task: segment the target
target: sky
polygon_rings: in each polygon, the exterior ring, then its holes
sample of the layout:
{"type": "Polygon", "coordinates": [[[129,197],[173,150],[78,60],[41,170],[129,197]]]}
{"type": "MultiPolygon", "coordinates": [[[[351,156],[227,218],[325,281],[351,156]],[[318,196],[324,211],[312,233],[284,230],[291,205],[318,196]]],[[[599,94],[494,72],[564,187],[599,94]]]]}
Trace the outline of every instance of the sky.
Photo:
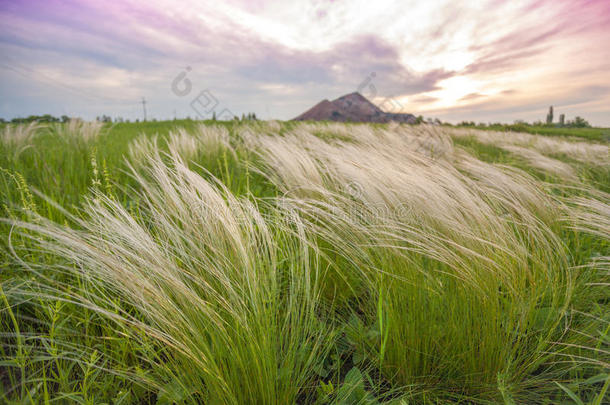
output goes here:
{"type": "Polygon", "coordinates": [[[568,120],[581,115],[594,125],[610,127],[610,0],[429,0],[425,1],[347,0],[254,0],[250,1],[162,0],[0,0],[0,117],[7,118],[47,113],[92,119],[103,114],[130,119],[143,119],[144,107],[148,118],[167,119],[177,117],[207,118],[215,113],[219,118],[251,112],[264,119],[291,119],[323,99],[332,99],[357,90],[386,111],[411,113],[448,121],[504,122],[544,120],[549,106],[554,105],[556,118],[563,113],[568,120]]]}

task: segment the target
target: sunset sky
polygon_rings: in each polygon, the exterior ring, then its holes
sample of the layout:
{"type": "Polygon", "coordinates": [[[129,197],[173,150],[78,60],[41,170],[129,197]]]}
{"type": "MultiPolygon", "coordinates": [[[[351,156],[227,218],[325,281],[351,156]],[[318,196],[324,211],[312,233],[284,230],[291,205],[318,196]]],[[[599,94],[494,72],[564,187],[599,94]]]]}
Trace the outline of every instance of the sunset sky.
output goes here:
{"type": "Polygon", "coordinates": [[[147,100],[148,116],[160,119],[211,114],[255,112],[261,118],[291,119],[324,98],[332,99],[357,90],[386,110],[408,112],[453,122],[464,120],[484,122],[544,119],[549,105],[555,105],[555,117],[564,112],[568,120],[579,114],[598,126],[610,126],[610,0],[470,0],[387,1],[383,0],[261,1],[149,0],[145,1],[55,0],[0,0],[0,92],[0,117],[7,118],[46,113],[91,118],[104,114],[132,119],[142,118],[142,96],[147,100]]]}

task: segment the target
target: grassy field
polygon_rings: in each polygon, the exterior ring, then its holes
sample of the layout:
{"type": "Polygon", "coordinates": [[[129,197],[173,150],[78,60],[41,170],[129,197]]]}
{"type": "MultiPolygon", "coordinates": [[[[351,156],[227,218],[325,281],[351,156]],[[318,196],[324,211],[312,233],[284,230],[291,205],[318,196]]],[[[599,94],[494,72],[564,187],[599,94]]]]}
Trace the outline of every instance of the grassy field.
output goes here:
{"type": "Polygon", "coordinates": [[[579,128],[559,127],[543,125],[534,125],[522,123],[518,123],[516,124],[511,124],[501,125],[497,124],[482,126],[476,126],[477,129],[481,129],[488,130],[506,132],[521,132],[551,136],[566,137],[575,137],[582,138],[593,141],[604,142],[610,142],[610,128],[589,127],[579,128]]]}
{"type": "Polygon", "coordinates": [[[499,403],[512,404],[605,403],[610,385],[610,143],[574,129],[565,137],[429,126],[259,122],[233,123],[178,121],[105,125],[75,121],[51,126],[4,126],[0,135],[0,402],[11,404],[77,403],[88,404],[380,404],[499,403]]]}

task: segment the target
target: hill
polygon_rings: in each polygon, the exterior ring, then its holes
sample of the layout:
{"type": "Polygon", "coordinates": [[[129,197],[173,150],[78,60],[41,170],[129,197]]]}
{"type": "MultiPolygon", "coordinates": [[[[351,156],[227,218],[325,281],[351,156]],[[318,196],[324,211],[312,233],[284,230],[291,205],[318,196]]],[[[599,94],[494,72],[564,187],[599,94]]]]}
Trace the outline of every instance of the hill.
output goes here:
{"type": "Polygon", "coordinates": [[[408,123],[415,123],[416,119],[413,114],[391,113],[385,112],[372,103],[358,92],[354,92],[343,96],[331,101],[326,99],[320,102],[310,109],[293,119],[299,121],[311,120],[316,121],[360,122],[386,123],[392,121],[408,123]]]}

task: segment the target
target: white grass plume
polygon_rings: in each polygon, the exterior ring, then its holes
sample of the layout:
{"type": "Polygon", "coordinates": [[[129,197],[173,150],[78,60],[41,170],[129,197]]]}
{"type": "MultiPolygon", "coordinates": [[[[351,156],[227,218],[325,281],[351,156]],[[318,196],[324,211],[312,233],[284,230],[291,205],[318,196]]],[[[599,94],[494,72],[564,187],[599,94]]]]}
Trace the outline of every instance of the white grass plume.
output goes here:
{"type": "Polygon", "coordinates": [[[581,162],[601,166],[607,166],[609,161],[610,153],[610,148],[606,145],[597,143],[560,139],[553,137],[514,132],[505,132],[487,131],[457,128],[448,128],[447,130],[452,136],[459,137],[473,137],[478,141],[483,143],[500,147],[510,146],[509,145],[533,149],[546,155],[561,154],[581,162]]]}
{"type": "Polygon", "coordinates": [[[9,149],[8,153],[11,153],[14,160],[18,159],[20,154],[27,149],[33,147],[33,137],[44,127],[36,122],[32,122],[28,124],[7,124],[0,132],[0,143],[5,147],[9,149]]]}
{"type": "Polygon", "coordinates": [[[74,144],[87,144],[96,140],[102,133],[101,131],[105,123],[98,121],[86,121],[79,119],[72,119],[66,123],[58,123],[53,125],[52,128],[53,132],[55,133],[67,142],[70,142],[74,144]]]}
{"type": "MultiPolygon", "coordinates": [[[[100,196],[87,205],[86,219],[77,220],[82,232],[47,223],[42,225],[22,224],[45,249],[75,265],[70,268],[94,287],[90,294],[101,288],[136,310],[139,315],[124,320],[165,347],[168,358],[161,362],[149,358],[158,376],[171,376],[189,395],[213,404],[267,403],[272,404],[294,403],[314,375],[313,370],[324,357],[327,347],[327,332],[317,319],[319,286],[315,261],[316,251],[312,250],[298,218],[278,210],[272,212],[272,222],[263,216],[252,202],[235,198],[221,183],[210,183],[188,168],[180,156],[172,154],[170,167],[156,153],[133,174],[141,189],[139,211],[147,215],[136,217],[115,201],[100,196]]],[[[112,311],[99,299],[96,309],[102,316],[112,311]]],[[[84,304],[91,301],[85,294],[81,299],[84,304]]]]}

